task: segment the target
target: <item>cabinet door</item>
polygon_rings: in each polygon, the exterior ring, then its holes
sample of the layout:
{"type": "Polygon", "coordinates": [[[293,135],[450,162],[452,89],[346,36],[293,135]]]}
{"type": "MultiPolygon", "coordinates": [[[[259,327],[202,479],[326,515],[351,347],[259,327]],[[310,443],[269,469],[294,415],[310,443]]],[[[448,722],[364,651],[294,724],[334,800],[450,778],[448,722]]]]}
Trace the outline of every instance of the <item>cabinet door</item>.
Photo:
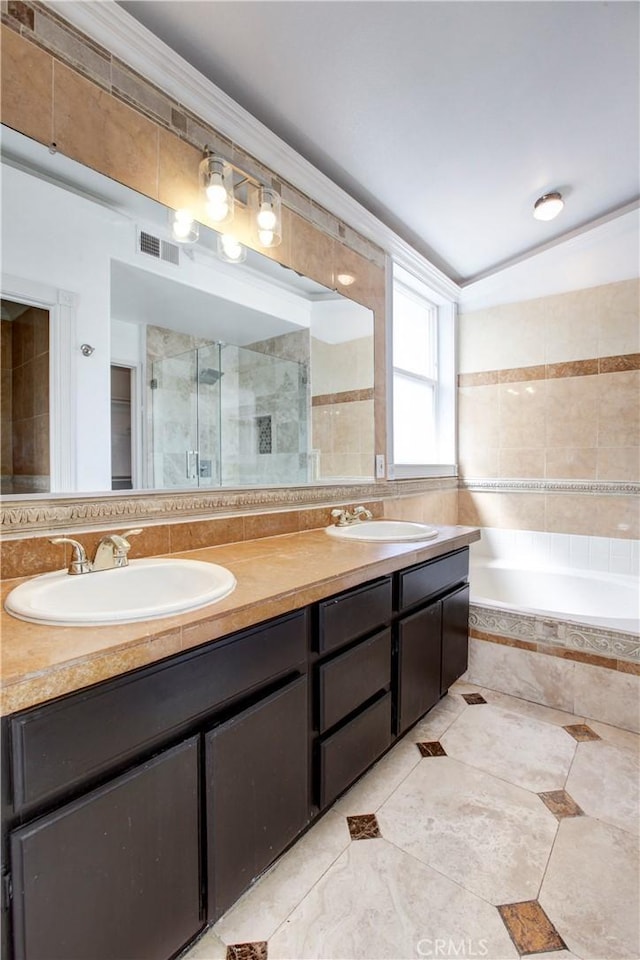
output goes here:
{"type": "Polygon", "coordinates": [[[466,671],[468,664],[469,601],[469,586],[467,585],[442,600],[442,664],[441,693],[444,694],[455,681],[466,671]]]}
{"type": "Polygon", "coordinates": [[[308,729],[307,678],[303,676],[206,734],[207,843],[208,847],[208,920],[216,920],[287,846],[307,823],[310,816],[308,760],[309,749],[308,729]]]}
{"type": "Polygon", "coordinates": [[[10,840],[13,877],[14,960],[111,960],[125,958],[165,960],[186,944],[201,929],[198,818],[198,738],[192,738],[100,788],[50,814],[12,832],[10,840]]]}
{"type": "Polygon", "coordinates": [[[403,733],[440,699],[441,652],[441,603],[438,602],[398,622],[397,669],[397,710],[396,733],[403,733]]]}

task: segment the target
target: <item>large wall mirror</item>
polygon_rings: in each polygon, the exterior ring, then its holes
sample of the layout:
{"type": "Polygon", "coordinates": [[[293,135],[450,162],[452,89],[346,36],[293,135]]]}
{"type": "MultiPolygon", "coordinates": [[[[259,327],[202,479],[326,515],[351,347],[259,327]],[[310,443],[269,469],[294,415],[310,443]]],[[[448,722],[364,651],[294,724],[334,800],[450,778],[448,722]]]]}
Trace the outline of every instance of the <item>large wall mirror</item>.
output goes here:
{"type": "Polygon", "coordinates": [[[178,245],[171,237],[168,211],[164,207],[6,128],[2,128],[2,493],[10,498],[149,489],[161,490],[365,482],[374,474],[373,312],[250,249],[243,263],[223,262],[217,252],[218,234],[202,225],[196,244],[178,245]]]}

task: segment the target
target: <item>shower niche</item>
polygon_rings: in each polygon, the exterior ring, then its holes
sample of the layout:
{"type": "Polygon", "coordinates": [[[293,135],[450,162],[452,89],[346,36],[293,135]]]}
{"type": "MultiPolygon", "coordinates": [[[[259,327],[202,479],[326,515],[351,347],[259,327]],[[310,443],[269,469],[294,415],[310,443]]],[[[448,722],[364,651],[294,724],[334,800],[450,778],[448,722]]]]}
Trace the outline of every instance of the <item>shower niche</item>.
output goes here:
{"type": "Polygon", "coordinates": [[[147,388],[146,459],[147,485],[154,488],[171,488],[290,484],[308,482],[311,465],[309,427],[311,404],[309,373],[310,337],[305,330],[242,347],[217,341],[207,342],[158,327],[147,327],[147,368],[149,375],[147,388]]]}

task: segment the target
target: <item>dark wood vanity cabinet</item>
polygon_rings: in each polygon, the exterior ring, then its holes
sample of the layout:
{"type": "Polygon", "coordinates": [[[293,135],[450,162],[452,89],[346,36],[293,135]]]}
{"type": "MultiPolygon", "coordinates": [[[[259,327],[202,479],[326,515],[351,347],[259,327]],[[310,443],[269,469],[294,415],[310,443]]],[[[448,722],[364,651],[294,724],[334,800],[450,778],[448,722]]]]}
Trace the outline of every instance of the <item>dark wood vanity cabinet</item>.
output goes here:
{"type": "Polygon", "coordinates": [[[5,956],[18,960],[164,960],[176,954],[209,922],[216,918],[283,850],[310,821],[307,665],[308,653],[308,612],[303,610],[3,720],[3,879],[9,924],[5,923],[5,956]]]}
{"type": "Polygon", "coordinates": [[[3,959],[11,960],[170,960],[210,922],[215,921],[303,830],[389,748],[396,738],[427,712],[466,669],[468,638],[468,551],[467,547],[343,592],[304,609],[2,720],[3,959]]]}

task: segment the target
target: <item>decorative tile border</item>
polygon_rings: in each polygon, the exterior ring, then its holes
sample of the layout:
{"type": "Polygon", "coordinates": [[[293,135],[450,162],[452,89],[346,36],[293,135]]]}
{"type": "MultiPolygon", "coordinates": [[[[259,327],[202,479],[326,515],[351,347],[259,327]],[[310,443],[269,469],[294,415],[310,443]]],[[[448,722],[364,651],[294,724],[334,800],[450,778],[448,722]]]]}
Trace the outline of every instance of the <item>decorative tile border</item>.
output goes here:
{"type": "Polygon", "coordinates": [[[374,392],[373,388],[364,388],[350,391],[346,391],[330,394],[317,395],[312,397],[312,406],[317,406],[360,401],[374,400],[374,392]]]}
{"type": "Polygon", "coordinates": [[[208,519],[239,512],[257,512],[354,503],[420,495],[435,491],[457,489],[457,480],[453,478],[435,478],[413,481],[381,481],[355,485],[332,484],[284,488],[231,489],[191,492],[140,491],[121,495],[101,494],[88,499],[84,496],[41,499],[33,497],[23,501],[8,501],[0,506],[0,528],[4,537],[27,532],[32,534],[62,527],[93,527],[114,523],[150,521],[154,522],[203,517],[208,519]]]}
{"type": "Polygon", "coordinates": [[[589,376],[609,373],[626,372],[640,369],[640,354],[635,353],[573,361],[538,365],[516,368],[509,368],[458,374],[458,387],[468,387],[492,385],[508,383],[582,376],[589,376]]]}
{"type": "Polygon", "coordinates": [[[472,603],[470,610],[470,625],[471,635],[477,638],[519,647],[536,652],[575,659],[627,672],[635,672],[635,668],[640,666],[640,635],[632,633],[537,616],[517,611],[502,610],[492,606],[472,603]]]}
{"type": "Polygon", "coordinates": [[[610,481],[558,479],[522,479],[500,478],[459,478],[459,488],[475,492],[538,493],[548,493],[587,494],[613,496],[640,496],[640,482],[630,481],[610,481]]]}

